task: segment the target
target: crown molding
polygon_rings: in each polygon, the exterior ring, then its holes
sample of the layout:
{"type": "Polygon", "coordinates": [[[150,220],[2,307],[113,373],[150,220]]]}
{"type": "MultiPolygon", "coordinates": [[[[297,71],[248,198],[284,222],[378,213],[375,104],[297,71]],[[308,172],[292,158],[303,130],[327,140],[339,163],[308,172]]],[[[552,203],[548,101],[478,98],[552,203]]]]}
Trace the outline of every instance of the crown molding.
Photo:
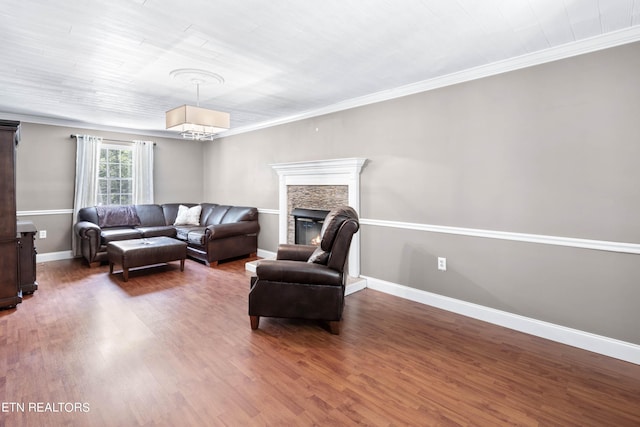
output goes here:
{"type": "MultiPolygon", "coordinates": [[[[262,122],[252,125],[237,127],[215,135],[213,140],[298,121],[401,97],[500,74],[610,48],[640,41],[640,25],[629,28],[573,42],[525,55],[476,67],[458,72],[351,99],[324,107],[262,122]]],[[[182,139],[179,135],[169,131],[115,127],[60,118],[54,118],[4,112],[0,111],[0,116],[9,120],[15,120],[38,124],[61,126],[82,129],[97,130],[174,139],[182,139]]]]}
{"type": "Polygon", "coordinates": [[[113,132],[143,136],[160,137],[170,139],[184,139],[176,132],[156,130],[127,128],[76,121],[68,119],[47,117],[24,114],[19,114],[0,111],[0,116],[4,119],[36,124],[66,127],[77,129],[96,130],[107,132],[113,132]]]}
{"type": "Polygon", "coordinates": [[[321,108],[248,126],[234,128],[216,135],[213,140],[240,134],[341,111],[441,88],[547,63],[640,41],[640,25],[629,28],[585,39],[525,55],[476,67],[450,74],[355,98],[321,108]]]}

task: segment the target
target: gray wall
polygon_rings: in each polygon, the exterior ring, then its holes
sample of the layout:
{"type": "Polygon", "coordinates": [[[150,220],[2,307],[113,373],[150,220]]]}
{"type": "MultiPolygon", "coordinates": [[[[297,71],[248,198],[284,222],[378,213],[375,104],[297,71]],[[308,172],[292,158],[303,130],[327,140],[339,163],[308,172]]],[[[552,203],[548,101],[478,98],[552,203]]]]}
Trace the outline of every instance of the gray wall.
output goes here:
{"type": "MultiPolygon", "coordinates": [[[[278,177],[268,164],[297,161],[352,157],[369,158],[361,176],[361,218],[640,243],[640,193],[636,189],[640,178],[637,118],[640,112],[640,42],[586,55],[380,103],[204,143],[23,123],[22,140],[17,153],[17,202],[19,211],[72,209],[76,143],[68,137],[72,133],[87,133],[115,139],[151,139],[157,141],[155,169],[156,202],[201,201],[249,205],[265,209],[278,209],[278,177]]],[[[605,336],[640,344],[640,310],[636,309],[640,296],[640,263],[637,255],[362,225],[362,274],[364,275],[605,336]],[[448,258],[448,272],[440,272],[435,268],[438,255],[448,258]]],[[[48,238],[36,242],[40,254],[70,250],[71,214],[20,217],[34,221],[39,229],[48,229],[48,238]]],[[[275,251],[278,244],[277,215],[261,214],[260,249],[275,251]]]]}
{"type": "MultiPolygon", "coordinates": [[[[199,202],[203,200],[203,164],[202,159],[203,143],[197,142],[120,133],[27,123],[23,122],[21,128],[21,140],[16,153],[17,162],[16,183],[17,211],[44,211],[72,209],[75,184],[75,139],[70,138],[70,134],[89,134],[113,139],[126,140],[138,139],[155,141],[154,161],[155,203],[178,202],[199,202]]],[[[47,238],[36,240],[37,251],[41,254],[71,250],[72,214],[36,215],[20,216],[19,219],[33,221],[39,230],[47,230],[47,238]]]]}
{"type": "MultiPolygon", "coordinates": [[[[353,157],[369,158],[361,176],[361,218],[623,242],[640,243],[640,192],[636,189],[640,181],[638,125],[640,110],[640,43],[627,45],[376,104],[216,140],[204,147],[204,199],[251,205],[266,209],[278,209],[278,178],[269,163],[353,157]]],[[[614,338],[640,344],[640,310],[636,309],[640,296],[640,258],[636,255],[363,225],[361,232],[363,275],[614,338]],[[438,255],[448,258],[448,272],[440,272],[435,268],[438,255]]],[[[273,251],[277,248],[277,219],[262,214],[260,248],[273,251]]]]}

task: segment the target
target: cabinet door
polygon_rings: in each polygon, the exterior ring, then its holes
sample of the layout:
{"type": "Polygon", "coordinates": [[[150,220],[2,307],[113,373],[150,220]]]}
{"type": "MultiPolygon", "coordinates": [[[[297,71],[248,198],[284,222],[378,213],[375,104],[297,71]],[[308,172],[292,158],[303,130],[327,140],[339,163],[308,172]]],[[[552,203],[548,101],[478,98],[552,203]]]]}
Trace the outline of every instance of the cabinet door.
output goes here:
{"type": "Polygon", "coordinates": [[[16,239],[16,204],[15,181],[15,150],[14,133],[0,129],[0,240],[16,239]]]}
{"type": "Polygon", "coordinates": [[[15,166],[15,154],[16,134],[19,124],[18,122],[0,120],[0,308],[11,307],[21,302],[21,296],[18,278],[18,248],[16,214],[15,166]]]}
{"type": "Polygon", "coordinates": [[[38,287],[36,280],[36,252],[34,243],[35,235],[33,232],[21,232],[19,224],[18,229],[20,234],[19,255],[19,285],[23,295],[33,293],[38,287]]]}
{"type": "Polygon", "coordinates": [[[0,241],[0,308],[13,307],[22,301],[18,280],[18,246],[16,238],[11,241],[0,241]]]}

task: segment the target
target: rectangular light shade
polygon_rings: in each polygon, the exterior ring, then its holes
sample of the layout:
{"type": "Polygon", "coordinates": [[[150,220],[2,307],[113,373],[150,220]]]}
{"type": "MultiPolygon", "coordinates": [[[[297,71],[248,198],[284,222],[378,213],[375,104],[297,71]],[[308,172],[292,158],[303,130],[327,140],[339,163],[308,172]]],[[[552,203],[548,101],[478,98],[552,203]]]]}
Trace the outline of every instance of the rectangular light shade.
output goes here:
{"type": "Polygon", "coordinates": [[[218,133],[230,129],[230,114],[216,111],[194,106],[184,105],[166,112],[166,129],[183,132],[214,133],[218,133]]]}

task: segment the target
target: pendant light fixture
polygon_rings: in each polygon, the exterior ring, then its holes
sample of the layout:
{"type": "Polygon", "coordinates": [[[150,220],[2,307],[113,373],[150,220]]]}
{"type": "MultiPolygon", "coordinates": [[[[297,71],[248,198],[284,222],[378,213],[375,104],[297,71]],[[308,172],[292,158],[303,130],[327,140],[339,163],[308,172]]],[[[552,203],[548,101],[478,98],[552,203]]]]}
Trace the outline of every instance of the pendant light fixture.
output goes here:
{"type": "Polygon", "coordinates": [[[200,91],[200,86],[205,84],[214,83],[220,84],[224,82],[223,78],[217,74],[203,70],[193,69],[178,69],[169,73],[172,77],[187,82],[196,86],[197,101],[196,106],[188,105],[184,105],[173,109],[166,112],[166,129],[170,130],[179,131],[182,137],[186,139],[197,140],[212,140],[214,135],[230,128],[230,117],[229,113],[221,112],[200,107],[199,103],[200,91]]]}

